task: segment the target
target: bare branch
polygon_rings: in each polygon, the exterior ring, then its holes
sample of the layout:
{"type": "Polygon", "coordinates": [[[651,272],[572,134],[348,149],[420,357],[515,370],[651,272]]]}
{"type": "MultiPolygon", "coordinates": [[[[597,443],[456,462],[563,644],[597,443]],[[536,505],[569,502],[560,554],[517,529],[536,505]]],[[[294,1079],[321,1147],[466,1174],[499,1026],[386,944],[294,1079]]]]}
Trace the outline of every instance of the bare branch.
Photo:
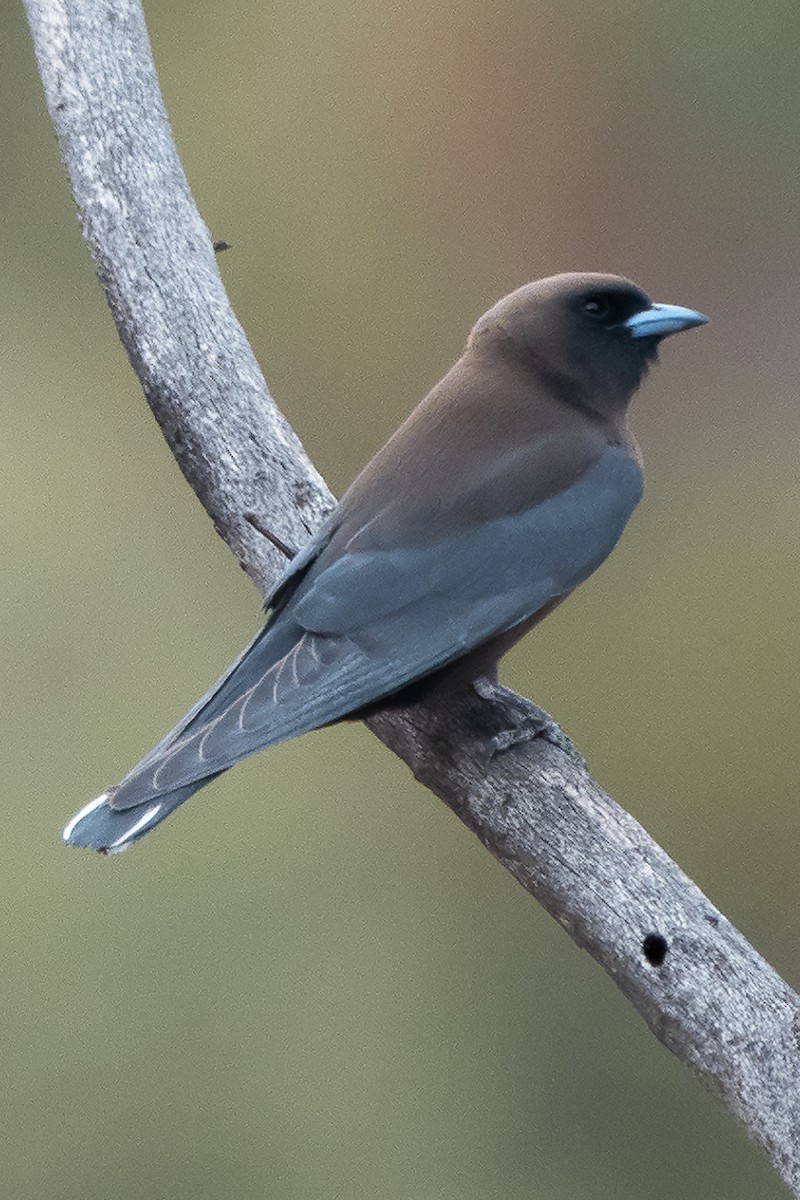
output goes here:
{"type": "MultiPolygon", "coordinates": [[[[138,0],[24,0],[45,93],[90,249],[123,343],[173,454],[227,544],[262,591],[270,590],[290,548],[301,546],[333,500],[273,402],[219,279],[212,245],[191,196],[174,147],[138,0]]],[[[487,761],[486,747],[494,733],[538,712],[528,702],[502,691],[489,700],[473,694],[436,699],[372,717],[368,726],[446,803],[510,872],[608,972],[662,1042],[715,1089],[763,1148],[794,1196],[800,1197],[800,999],[640,827],[590,779],[580,759],[541,737],[487,761]]]]}

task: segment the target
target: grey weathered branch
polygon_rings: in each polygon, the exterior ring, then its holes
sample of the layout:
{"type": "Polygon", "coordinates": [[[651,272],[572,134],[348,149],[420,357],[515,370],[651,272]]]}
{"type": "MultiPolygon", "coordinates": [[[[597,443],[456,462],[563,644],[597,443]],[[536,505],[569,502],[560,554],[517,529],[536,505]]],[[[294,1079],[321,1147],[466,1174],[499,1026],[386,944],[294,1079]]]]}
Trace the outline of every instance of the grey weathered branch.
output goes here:
{"type": "MultiPolygon", "coordinates": [[[[192,200],[175,148],[157,82],[139,0],[24,0],[46,98],[94,262],[124,346],[172,452],[217,529],[259,588],[269,591],[284,560],[261,528],[288,545],[301,545],[332,504],[332,497],[272,400],[220,280],[210,239],[192,200]]],[[[800,999],[643,830],[594,783],[577,757],[540,738],[486,761],[490,736],[536,710],[521,698],[502,692],[489,700],[472,693],[422,703],[372,717],[368,726],[479,837],[485,846],[606,970],[663,1043],[715,1089],[763,1148],[794,1196],[800,1197],[800,999]]]]}

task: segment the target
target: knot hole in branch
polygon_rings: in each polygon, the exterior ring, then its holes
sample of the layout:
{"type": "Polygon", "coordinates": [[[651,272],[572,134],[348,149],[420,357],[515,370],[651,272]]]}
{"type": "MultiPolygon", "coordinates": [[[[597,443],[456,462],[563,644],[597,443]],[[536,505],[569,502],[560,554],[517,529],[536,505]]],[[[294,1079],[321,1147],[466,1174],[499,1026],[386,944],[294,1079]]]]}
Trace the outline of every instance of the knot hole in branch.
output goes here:
{"type": "Polygon", "coordinates": [[[668,949],[668,942],[660,933],[650,932],[644,938],[642,944],[642,952],[645,959],[649,964],[655,967],[659,967],[664,964],[668,949]]]}

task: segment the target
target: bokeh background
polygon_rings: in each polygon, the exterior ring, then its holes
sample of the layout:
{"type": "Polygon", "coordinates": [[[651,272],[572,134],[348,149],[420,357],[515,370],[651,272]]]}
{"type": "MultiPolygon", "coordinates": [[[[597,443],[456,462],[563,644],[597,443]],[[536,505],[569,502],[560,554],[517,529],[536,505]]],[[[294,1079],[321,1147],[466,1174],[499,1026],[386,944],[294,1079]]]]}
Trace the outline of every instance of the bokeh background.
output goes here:
{"type": "MultiPolygon", "coordinates": [[[[259,624],[259,599],[213,531],[164,447],[121,350],[84,248],[44,107],[21,9],[1,8],[2,428],[2,894],[0,1157],[4,1196],[123,1200],[467,1200],[778,1199],[783,1189],[732,1117],[654,1040],[617,990],[438,803],[359,726],[324,731],[240,766],[129,855],[109,860],[62,849],[58,832],[69,815],[134,762],[222,669],[259,624]]],[[[713,325],[669,343],[634,409],[648,468],[648,495],[611,562],[507,661],[506,679],[555,712],[610,792],[633,812],[795,987],[800,983],[798,740],[800,178],[798,159],[800,9],[793,0],[752,4],[490,0],[320,3],[303,0],[154,0],[146,8],[165,97],[188,176],[213,236],[233,244],[219,265],[277,399],[337,491],[456,356],[469,325],[495,298],[528,279],[567,268],[623,271],[660,298],[708,311],[713,325]]]]}

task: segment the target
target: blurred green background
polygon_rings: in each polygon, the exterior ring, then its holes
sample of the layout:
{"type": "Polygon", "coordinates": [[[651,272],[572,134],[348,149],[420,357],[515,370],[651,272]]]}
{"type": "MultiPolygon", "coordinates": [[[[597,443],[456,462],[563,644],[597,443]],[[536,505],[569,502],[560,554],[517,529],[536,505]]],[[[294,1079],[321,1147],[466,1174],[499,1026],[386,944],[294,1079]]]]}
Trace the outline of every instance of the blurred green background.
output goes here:
{"type": "MultiPolygon", "coordinates": [[[[443,807],[359,726],[324,731],[237,767],[131,854],[108,860],[62,849],[58,831],[75,809],[120,776],[219,673],[260,622],[258,598],[213,531],[164,447],[121,350],[84,248],[45,111],[21,10],[0,10],[2,40],[2,471],[4,804],[0,1118],[4,1196],[133,1200],[522,1200],[782,1197],[780,1183],[728,1113],[652,1038],[623,997],[443,807]]],[[[668,344],[634,409],[648,468],[647,498],[610,563],[508,660],[505,678],[549,708],[577,741],[594,771],[795,986],[800,985],[797,768],[798,660],[798,315],[800,311],[799,10],[794,0],[765,4],[440,2],[318,4],[300,0],[175,0],[146,8],[162,84],[186,172],[213,236],[233,243],[220,268],[275,395],[334,489],[339,490],[458,353],[470,324],[495,298],[528,279],[567,268],[623,271],[659,298],[708,311],[712,326],[668,344]]]]}

